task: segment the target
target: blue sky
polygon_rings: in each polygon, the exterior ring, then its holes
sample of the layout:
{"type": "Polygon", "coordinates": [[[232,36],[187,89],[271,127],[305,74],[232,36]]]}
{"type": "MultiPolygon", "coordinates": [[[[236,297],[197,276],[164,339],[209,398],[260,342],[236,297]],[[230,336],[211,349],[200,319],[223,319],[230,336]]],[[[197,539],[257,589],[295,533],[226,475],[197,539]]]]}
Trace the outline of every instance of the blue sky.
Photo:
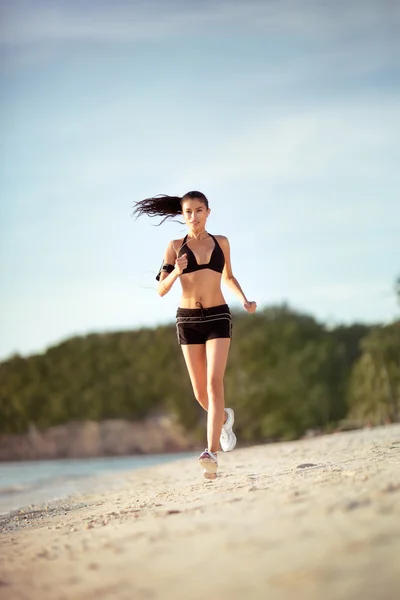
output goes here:
{"type": "MultiPolygon", "coordinates": [[[[400,66],[400,11],[396,4],[365,0],[349,2],[283,1],[106,2],[2,0],[0,54],[1,143],[0,274],[0,357],[41,351],[69,336],[172,322],[179,299],[179,283],[168,296],[159,299],[154,281],[167,241],[184,233],[183,225],[167,223],[157,229],[151,219],[131,219],[132,202],[159,193],[181,194],[198,188],[208,196],[212,212],[208,227],[210,232],[227,235],[231,243],[233,269],[248,297],[262,306],[284,301],[328,323],[391,321],[397,312],[392,283],[400,271],[400,66]]],[[[228,290],[225,297],[233,307],[237,303],[228,290]]]]}

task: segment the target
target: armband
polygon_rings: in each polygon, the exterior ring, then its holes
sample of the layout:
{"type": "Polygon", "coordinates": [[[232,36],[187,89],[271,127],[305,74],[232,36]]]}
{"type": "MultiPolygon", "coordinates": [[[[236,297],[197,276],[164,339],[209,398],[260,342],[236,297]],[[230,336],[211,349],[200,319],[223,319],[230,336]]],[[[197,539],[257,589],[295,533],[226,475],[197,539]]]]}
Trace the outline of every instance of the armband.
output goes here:
{"type": "Polygon", "coordinates": [[[160,276],[162,272],[171,273],[174,269],[175,268],[173,265],[169,264],[163,262],[159,271],[156,277],[157,282],[158,281],[160,280],[160,276]]]}

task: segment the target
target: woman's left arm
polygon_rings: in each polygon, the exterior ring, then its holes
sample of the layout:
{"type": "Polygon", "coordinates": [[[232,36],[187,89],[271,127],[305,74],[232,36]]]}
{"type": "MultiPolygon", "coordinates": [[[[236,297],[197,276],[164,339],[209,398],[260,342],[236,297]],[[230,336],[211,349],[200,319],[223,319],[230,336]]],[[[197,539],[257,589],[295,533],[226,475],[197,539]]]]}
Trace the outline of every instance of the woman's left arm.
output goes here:
{"type": "Polygon", "coordinates": [[[254,313],[257,307],[256,302],[247,300],[247,299],[238,281],[234,276],[232,271],[230,255],[230,247],[228,239],[224,236],[218,236],[218,241],[223,251],[225,259],[225,264],[222,276],[224,282],[240,300],[245,310],[250,313],[254,313]]]}

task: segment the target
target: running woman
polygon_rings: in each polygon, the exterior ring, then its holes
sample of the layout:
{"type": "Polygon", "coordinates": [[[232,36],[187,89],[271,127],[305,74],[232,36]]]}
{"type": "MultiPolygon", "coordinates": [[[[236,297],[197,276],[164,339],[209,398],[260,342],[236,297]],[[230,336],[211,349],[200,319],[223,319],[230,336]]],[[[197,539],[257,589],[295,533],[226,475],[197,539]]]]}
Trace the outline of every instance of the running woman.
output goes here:
{"type": "Polygon", "coordinates": [[[179,277],[182,289],[181,299],[176,315],[176,325],[178,341],[181,347],[196,399],[207,413],[207,440],[208,446],[199,458],[206,479],[215,479],[217,475],[219,443],[224,452],[233,450],[236,445],[236,437],[232,429],[234,422],[234,412],[232,408],[225,408],[224,389],[223,383],[232,333],[232,323],[230,310],[221,291],[221,280],[237,295],[246,311],[252,313],[257,309],[256,302],[248,300],[232,272],[229,241],[225,236],[209,234],[206,230],[206,223],[210,213],[209,203],[205,195],[198,191],[190,191],[182,197],[162,195],[145,199],[135,203],[134,214],[164,217],[161,223],[182,214],[188,231],[184,238],[172,240],[167,246],[161,268],[157,276],[159,296],[163,296],[169,292],[179,277]]]}

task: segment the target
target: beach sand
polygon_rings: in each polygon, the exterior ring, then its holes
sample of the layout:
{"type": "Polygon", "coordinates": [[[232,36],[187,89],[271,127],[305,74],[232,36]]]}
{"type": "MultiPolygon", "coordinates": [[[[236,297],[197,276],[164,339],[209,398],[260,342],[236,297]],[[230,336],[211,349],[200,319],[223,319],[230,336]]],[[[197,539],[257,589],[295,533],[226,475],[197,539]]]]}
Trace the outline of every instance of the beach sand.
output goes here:
{"type": "Polygon", "coordinates": [[[301,441],[251,447],[220,455],[220,475],[215,482],[206,482],[195,458],[127,474],[123,484],[110,492],[72,499],[68,502],[10,516],[2,522],[0,557],[0,597],[4,600],[120,599],[125,600],[194,600],[207,598],[237,600],[277,600],[295,598],[299,600],[398,600],[400,596],[400,424],[385,427],[330,435],[301,441]]]}

